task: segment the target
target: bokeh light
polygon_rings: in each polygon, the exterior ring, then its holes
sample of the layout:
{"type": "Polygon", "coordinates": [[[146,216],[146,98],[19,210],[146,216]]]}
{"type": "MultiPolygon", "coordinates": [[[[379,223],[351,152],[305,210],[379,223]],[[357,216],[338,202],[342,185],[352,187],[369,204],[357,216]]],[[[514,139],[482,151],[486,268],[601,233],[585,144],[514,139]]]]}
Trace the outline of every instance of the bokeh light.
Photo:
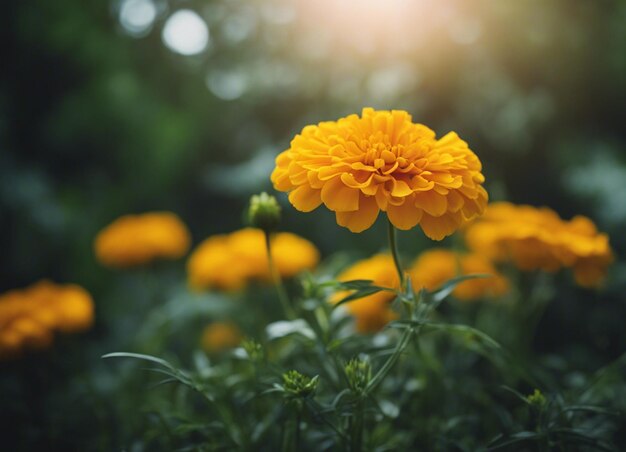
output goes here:
{"type": "Polygon", "coordinates": [[[167,20],[163,28],[162,37],[165,44],[171,50],[182,55],[193,55],[201,53],[206,49],[209,42],[209,30],[205,21],[195,12],[191,10],[183,9],[172,14],[167,20]]]}
{"type": "Polygon", "coordinates": [[[120,7],[119,14],[120,23],[126,32],[134,36],[142,36],[149,32],[157,16],[157,8],[152,0],[123,0],[120,7]]]}

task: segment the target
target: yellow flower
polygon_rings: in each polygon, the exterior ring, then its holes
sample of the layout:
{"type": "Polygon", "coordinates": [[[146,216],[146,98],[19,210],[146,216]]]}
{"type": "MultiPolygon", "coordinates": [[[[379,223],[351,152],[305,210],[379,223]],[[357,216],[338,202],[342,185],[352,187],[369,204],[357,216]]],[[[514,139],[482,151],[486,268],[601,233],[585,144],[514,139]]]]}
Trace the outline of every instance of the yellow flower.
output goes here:
{"type": "Polygon", "coordinates": [[[242,335],[237,325],[230,322],[215,322],[208,325],[203,331],[201,341],[202,348],[209,353],[217,353],[237,347],[240,343],[242,339],[242,335]]]}
{"type": "Polygon", "coordinates": [[[553,272],[565,267],[573,269],[576,282],[583,287],[592,287],[601,284],[613,259],[613,255],[607,234],[599,233],[591,220],[582,216],[577,216],[566,222],[550,209],[501,202],[491,204],[482,218],[469,226],[466,231],[466,240],[469,247],[484,254],[497,261],[511,260],[522,270],[541,270],[553,272]]]}
{"type": "Polygon", "coordinates": [[[111,267],[128,267],[144,264],[159,259],[176,259],[181,257],[188,251],[190,244],[190,235],[186,227],[179,217],[169,212],[154,212],[136,215],[126,215],[119,218],[102,230],[96,238],[94,246],[97,259],[104,265],[111,267]]]}
{"type": "MultiPolygon", "coordinates": [[[[229,234],[219,235],[210,237],[200,244],[192,253],[187,264],[188,280],[191,287],[197,289],[213,288],[225,290],[235,290],[243,288],[251,281],[270,281],[264,233],[260,229],[246,228],[229,234]]],[[[319,262],[319,253],[315,246],[309,241],[291,233],[277,233],[272,236],[272,255],[279,273],[284,277],[291,277],[306,269],[312,269],[319,262]]]]}
{"type": "Polygon", "coordinates": [[[473,300],[486,297],[493,297],[505,294],[509,289],[508,280],[498,272],[489,260],[479,254],[460,254],[444,249],[432,249],[422,253],[415,261],[409,271],[413,285],[416,290],[423,288],[430,290],[437,289],[447,281],[458,276],[472,274],[488,274],[493,276],[486,278],[472,279],[460,283],[453,292],[454,296],[461,300],[473,300]]]}
{"type": "Polygon", "coordinates": [[[403,111],[377,111],[365,108],[361,116],[351,115],[334,122],[322,122],[315,126],[307,126],[292,140],[290,148],[279,155],[271,178],[275,188],[280,191],[289,192],[289,200],[296,209],[305,212],[312,211],[322,204],[336,213],[336,222],[356,233],[366,230],[375,222],[380,210],[384,211],[393,225],[401,230],[408,230],[419,224],[426,235],[435,240],[440,240],[456,231],[464,223],[482,214],[488,199],[487,193],[482,186],[484,179],[481,163],[465,142],[452,132],[437,140],[433,131],[424,125],[413,123],[410,115],[403,111]]]}
{"type": "Polygon", "coordinates": [[[82,288],[73,284],[59,285],[46,281],[41,281],[24,289],[11,291],[0,295],[0,357],[15,356],[24,350],[44,348],[51,345],[54,331],[65,332],[78,332],[88,329],[93,323],[94,311],[92,297],[82,288]]]}
{"type": "MultiPolygon", "coordinates": [[[[357,331],[364,333],[375,332],[379,331],[389,322],[397,317],[396,313],[389,307],[395,296],[392,292],[382,291],[344,304],[350,314],[355,317],[357,331]]],[[[388,255],[379,254],[370,258],[358,261],[338,276],[338,281],[363,280],[372,280],[374,285],[382,287],[399,288],[399,280],[392,257],[388,255]]],[[[351,293],[349,291],[341,291],[333,295],[331,301],[336,303],[351,293]]]]}

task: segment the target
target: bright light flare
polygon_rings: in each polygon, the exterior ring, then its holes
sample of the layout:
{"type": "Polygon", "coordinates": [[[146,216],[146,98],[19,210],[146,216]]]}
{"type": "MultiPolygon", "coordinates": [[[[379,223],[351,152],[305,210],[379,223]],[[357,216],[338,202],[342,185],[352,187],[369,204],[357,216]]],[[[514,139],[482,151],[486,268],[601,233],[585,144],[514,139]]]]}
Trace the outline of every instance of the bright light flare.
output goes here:
{"type": "Polygon", "coordinates": [[[402,49],[415,44],[410,41],[416,29],[422,26],[422,20],[415,5],[424,3],[416,0],[317,0],[310,2],[303,2],[301,6],[303,10],[303,20],[312,24],[317,24],[321,32],[330,33],[336,43],[353,48],[364,54],[370,54],[385,49],[402,49]]]}
{"type": "Polygon", "coordinates": [[[172,14],[167,20],[163,29],[162,38],[166,46],[171,50],[182,55],[188,56],[200,53],[206,49],[209,41],[209,30],[206,23],[196,12],[186,9],[182,9],[172,14]]]}

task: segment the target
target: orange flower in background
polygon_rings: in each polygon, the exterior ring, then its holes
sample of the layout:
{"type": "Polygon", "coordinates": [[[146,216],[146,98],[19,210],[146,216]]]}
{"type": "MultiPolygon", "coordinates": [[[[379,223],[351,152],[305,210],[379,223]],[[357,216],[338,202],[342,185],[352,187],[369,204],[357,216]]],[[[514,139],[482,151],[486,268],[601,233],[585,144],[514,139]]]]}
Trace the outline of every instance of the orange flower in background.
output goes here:
{"type": "MultiPolygon", "coordinates": [[[[192,253],[187,263],[188,280],[191,287],[197,289],[215,288],[225,290],[235,290],[243,288],[251,281],[270,281],[264,232],[258,229],[246,228],[229,234],[218,235],[210,237],[200,244],[192,253]]],[[[319,261],[320,255],[315,246],[307,240],[294,234],[288,233],[277,233],[272,236],[272,255],[279,273],[283,277],[292,277],[301,272],[315,267],[319,261]]]]}
{"type": "Polygon", "coordinates": [[[366,107],[361,116],[351,115],[334,122],[324,122],[306,127],[292,140],[290,148],[279,155],[271,178],[276,190],[289,192],[289,200],[296,209],[305,212],[311,211],[323,204],[336,213],[337,223],[355,232],[361,232],[372,226],[381,210],[385,212],[393,225],[399,229],[408,230],[419,224],[426,235],[435,240],[440,240],[456,231],[463,224],[482,214],[489,197],[482,185],[484,181],[481,161],[453,131],[438,140],[434,132],[424,125],[413,123],[410,115],[403,111],[376,111],[366,107]]]}
{"type": "Polygon", "coordinates": [[[572,268],[576,282],[583,287],[593,287],[601,284],[614,258],[607,235],[599,232],[591,220],[583,216],[577,216],[569,221],[563,220],[550,208],[540,208],[524,205],[515,205],[507,202],[491,203],[484,216],[467,228],[465,235],[466,241],[469,247],[484,254],[497,261],[511,260],[522,270],[541,270],[553,272],[563,268],[572,268]]]}
{"type": "MultiPolygon", "coordinates": [[[[344,304],[350,314],[355,317],[357,331],[364,333],[376,332],[380,330],[388,323],[398,317],[396,313],[389,307],[395,296],[392,292],[382,291],[344,304]]],[[[397,273],[392,257],[388,255],[379,254],[370,258],[358,261],[339,275],[337,279],[341,281],[360,280],[372,280],[374,285],[382,287],[399,288],[399,281],[397,273]]],[[[341,291],[333,295],[331,302],[336,303],[350,294],[350,291],[341,291]]]]}
{"type": "Polygon", "coordinates": [[[97,259],[104,265],[111,267],[130,267],[148,263],[158,259],[177,259],[186,254],[190,245],[190,235],[186,227],[179,217],[172,213],[166,212],[153,212],[143,214],[122,216],[106,227],[97,235],[94,245],[97,259]]]}
{"type": "Polygon", "coordinates": [[[90,328],[93,323],[94,313],[93,301],[89,293],[79,286],[71,284],[60,285],[47,281],[41,281],[25,289],[11,291],[0,295],[0,357],[14,356],[27,349],[39,349],[49,347],[53,341],[53,333],[57,331],[67,333],[79,332],[90,328]]]}
{"type": "Polygon", "coordinates": [[[504,276],[500,274],[489,260],[479,254],[460,254],[444,249],[432,249],[422,253],[415,261],[409,270],[413,286],[417,290],[423,288],[434,290],[440,287],[447,281],[457,276],[473,274],[489,274],[491,277],[473,279],[462,282],[454,289],[453,294],[456,298],[466,301],[489,297],[496,297],[507,293],[509,289],[509,282],[504,276]]]}
{"type": "Polygon", "coordinates": [[[217,353],[237,347],[240,343],[243,337],[241,331],[234,323],[228,322],[213,322],[206,327],[203,331],[201,341],[202,348],[209,353],[217,353]]]}

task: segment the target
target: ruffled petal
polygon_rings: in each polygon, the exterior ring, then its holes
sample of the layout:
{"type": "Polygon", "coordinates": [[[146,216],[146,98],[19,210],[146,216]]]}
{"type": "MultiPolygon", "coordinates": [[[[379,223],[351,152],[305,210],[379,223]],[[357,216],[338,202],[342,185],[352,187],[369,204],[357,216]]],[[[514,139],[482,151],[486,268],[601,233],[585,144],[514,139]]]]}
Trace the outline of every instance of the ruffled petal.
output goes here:
{"type": "Polygon", "coordinates": [[[345,212],[359,210],[359,190],[345,185],[340,177],[336,177],[328,181],[327,181],[321,190],[321,198],[325,205],[331,210],[338,212],[345,212]]]}
{"type": "Polygon", "coordinates": [[[289,200],[296,209],[303,212],[309,212],[317,208],[322,202],[320,194],[320,190],[313,189],[306,185],[303,185],[290,192],[289,196],[289,200]]]}
{"type": "Polygon", "coordinates": [[[352,232],[358,233],[367,229],[373,225],[376,220],[379,213],[379,209],[374,197],[368,197],[362,194],[359,201],[360,210],[347,212],[336,212],[336,220],[339,225],[347,228],[352,232]]]}
{"type": "Polygon", "coordinates": [[[421,218],[420,225],[425,235],[434,240],[439,241],[455,232],[462,222],[462,218],[459,212],[438,217],[434,217],[426,213],[421,218]]]}
{"type": "Polygon", "coordinates": [[[416,226],[420,222],[423,213],[422,209],[416,207],[413,198],[406,198],[404,204],[397,206],[389,205],[387,209],[387,215],[392,224],[399,229],[404,230],[408,230],[416,226]]]}

